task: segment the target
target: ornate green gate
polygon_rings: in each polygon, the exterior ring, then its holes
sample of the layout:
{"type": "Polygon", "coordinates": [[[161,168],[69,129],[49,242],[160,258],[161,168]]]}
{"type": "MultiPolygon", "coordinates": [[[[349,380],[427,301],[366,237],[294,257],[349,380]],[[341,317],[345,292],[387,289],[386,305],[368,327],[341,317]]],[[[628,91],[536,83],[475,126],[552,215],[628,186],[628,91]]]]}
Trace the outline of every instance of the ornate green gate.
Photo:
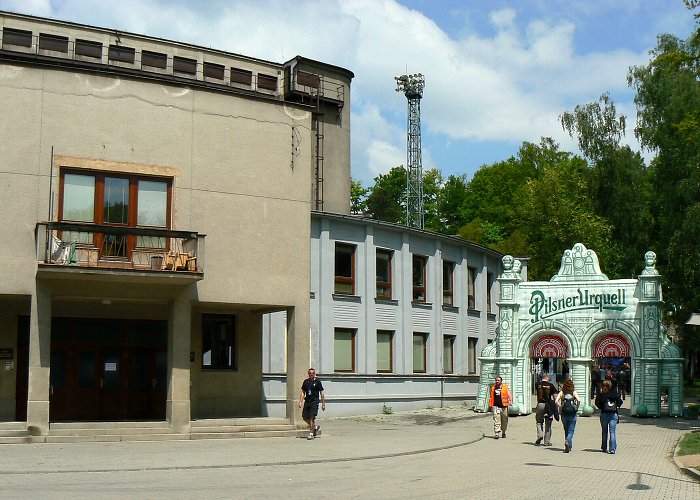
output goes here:
{"type": "MultiPolygon", "coordinates": [[[[661,393],[668,393],[668,415],[681,416],[683,407],[682,380],[682,356],[679,348],[668,339],[661,321],[662,301],[661,278],[655,268],[656,255],[652,252],[645,253],[645,267],[638,279],[610,280],[600,270],[597,255],[578,242],[563,254],[560,271],[548,281],[523,281],[520,274],[521,263],[509,255],[503,257],[503,272],[500,276],[499,324],[495,341],[482,350],[480,383],[476,404],[476,411],[488,411],[488,393],[496,375],[501,375],[514,394],[515,402],[508,412],[512,414],[531,414],[532,381],[530,367],[533,348],[565,352],[570,369],[570,374],[579,394],[590,394],[590,370],[597,355],[624,353],[632,358],[631,413],[638,416],[661,416],[661,393]]],[[[579,411],[584,415],[592,415],[594,410],[587,396],[579,411]]]]}

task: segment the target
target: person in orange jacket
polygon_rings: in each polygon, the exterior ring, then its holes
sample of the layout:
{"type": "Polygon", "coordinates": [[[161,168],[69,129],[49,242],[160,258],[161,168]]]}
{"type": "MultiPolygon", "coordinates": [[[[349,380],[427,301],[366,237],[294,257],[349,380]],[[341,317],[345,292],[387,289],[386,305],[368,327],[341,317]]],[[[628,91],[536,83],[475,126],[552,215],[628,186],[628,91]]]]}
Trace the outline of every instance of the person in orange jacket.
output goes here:
{"type": "Polygon", "coordinates": [[[508,422],[508,408],[513,402],[511,393],[507,385],[502,383],[502,376],[497,376],[495,380],[495,384],[491,389],[489,404],[492,410],[494,425],[495,439],[506,438],[506,433],[508,422]]]}

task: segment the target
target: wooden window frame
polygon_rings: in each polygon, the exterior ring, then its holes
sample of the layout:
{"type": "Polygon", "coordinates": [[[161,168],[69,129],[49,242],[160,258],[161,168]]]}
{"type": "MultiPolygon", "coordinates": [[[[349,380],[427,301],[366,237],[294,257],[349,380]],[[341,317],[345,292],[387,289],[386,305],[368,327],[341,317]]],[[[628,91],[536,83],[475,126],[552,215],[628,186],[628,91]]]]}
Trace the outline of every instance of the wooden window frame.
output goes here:
{"type": "Polygon", "coordinates": [[[454,351],[456,340],[456,336],[452,335],[443,335],[443,374],[454,374],[454,351]],[[450,349],[449,370],[445,367],[446,341],[450,343],[450,349]]]}
{"type": "Polygon", "coordinates": [[[448,261],[443,261],[443,305],[454,306],[454,277],[455,263],[448,261]],[[446,272],[448,273],[447,276],[448,279],[446,281],[446,272]]]}
{"type": "MultiPolygon", "coordinates": [[[[413,339],[412,348],[415,349],[415,337],[422,337],[422,349],[423,369],[416,369],[415,364],[412,368],[413,373],[427,373],[427,345],[428,333],[422,332],[414,332],[412,339],[413,339]]],[[[412,351],[412,360],[415,356],[415,353],[416,352],[412,351]]]]}
{"type": "MultiPolygon", "coordinates": [[[[140,175],[118,172],[89,170],[66,167],[62,168],[59,175],[60,179],[58,217],[59,221],[64,221],[63,215],[65,174],[71,174],[94,177],[95,183],[93,224],[104,224],[104,190],[106,177],[113,178],[127,179],[129,183],[129,206],[126,224],[109,224],[114,226],[129,227],[151,227],[137,225],[138,215],[138,181],[147,181],[163,182],[167,183],[166,229],[170,229],[172,222],[172,213],[171,208],[172,202],[173,178],[140,175]]],[[[137,237],[131,234],[127,238],[127,257],[136,247],[137,237]]],[[[102,247],[102,233],[95,233],[96,240],[93,241],[93,245],[98,248],[102,247]]]]}
{"type": "Polygon", "coordinates": [[[349,333],[351,336],[351,369],[338,369],[335,365],[334,361],[334,372],[341,373],[356,373],[356,330],[348,328],[334,328],[334,348],[336,339],[335,336],[338,333],[349,333]]]}
{"type": "Polygon", "coordinates": [[[427,302],[427,289],[426,285],[427,281],[427,256],[413,255],[412,260],[412,302],[420,302],[424,303],[427,302]],[[422,285],[415,285],[416,277],[415,269],[417,261],[421,263],[422,273],[422,285]]]}
{"type": "Polygon", "coordinates": [[[477,268],[469,266],[467,269],[467,288],[468,310],[476,310],[476,290],[477,268]]]}
{"type": "Polygon", "coordinates": [[[230,67],[230,82],[233,84],[252,86],[253,76],[252,71],[246,70],[240,68],[230,67]]]}
{"type": "Polygon", "coordinates": [[[208,371],[237,371],[238,367],[238,354],[236,328],[236,315],[222,314],[204,313],[202,316],[202,346],[201,369],[208,371]],[[229,336],[230,340],[229,344],[232,352],[230,365],[204,365],[204,356],[208,341],[207,336],[209,332],[207,330],[207,323],[216,321],[224,323],[230,327],[229,336]]]}
{"type": "Polygon", "coordinates": [[[335,278],[334,283],[334,293],[341,295],[355,295],[355,284],[356,272],[355,265],[356,245],[346,243],[336,242],[334,249],[334,274],[335,278]],[[350,250],[350,255],[351,277],[339,276],[337,270],[338,248],[345,248],[350,250]],[[349,292],[337,289],[339,285],[346,285],[350,284],[351,289],[349,292]]]}
{"type": "Polygon", "coordinates": [[[387,300],[391,300],[393,296],[392,286],[393,278],[393,250],[381,249],[377,248],[375,254],[375,264],[376,286],[376,298],[387,300]],[[389,281],[380,281],[377,271],[377,267],[378,257],[380,254],[387,255],[389,281]],[[385,290],[386,292],[382,294],[379,290],[385,290]]]}
{"type": "Polygon", "coordinates": [[[393,350],[394,336],[395,332],[390,330],[377,330],[377,338],[380,334],[389,336],[389,370],[376,368],[378,373],[393,373],[394,369],[393,358],[393,350]]]}

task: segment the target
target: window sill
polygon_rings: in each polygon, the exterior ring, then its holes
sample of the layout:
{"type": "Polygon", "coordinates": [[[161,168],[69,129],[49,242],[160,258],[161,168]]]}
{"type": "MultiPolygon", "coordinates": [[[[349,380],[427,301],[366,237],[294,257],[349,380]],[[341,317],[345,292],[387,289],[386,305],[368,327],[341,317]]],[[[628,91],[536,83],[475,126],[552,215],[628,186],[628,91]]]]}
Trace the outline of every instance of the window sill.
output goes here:
{"type": "Polygon", "coordinates": [[[488,312],[487,315],[488,320],[495,321],[496,321],[496,314],[491,312],[488,312]]]}
{"type": "Polygon", "coordinates": [[[458,306],[448,305],[443,304],[442,307],[443,311],[445,311],[457,313],[459,312],[459,308],[458,306]]]}
{"type": "Polygon", "coordinates": [[[341,294],[333,293],[332,296],[333,300],[349,302],[361,303],[362,299],[362,297],[354,295],[346,294],[341,294]]]}
{"type": "Polygon", "coordinates": [[[475,317],[479,317],[481,316],[481,312],[479,310],[473,309],[468,309],[468,315],[471,316],[475,317]]]}
{"type": "Polygon", "coordinates": [[[390,305],[398,306],[399,302],[399,301],[395,299],[375,298],[375,304],[379,304],[390,305]]]}
{"type": "Polygon", "coordinates": [[[431,309],[433,308],[433,304],[428,302],[414,301],[412,301],[411,305],[416,308],[425,309],[431,309]]]}

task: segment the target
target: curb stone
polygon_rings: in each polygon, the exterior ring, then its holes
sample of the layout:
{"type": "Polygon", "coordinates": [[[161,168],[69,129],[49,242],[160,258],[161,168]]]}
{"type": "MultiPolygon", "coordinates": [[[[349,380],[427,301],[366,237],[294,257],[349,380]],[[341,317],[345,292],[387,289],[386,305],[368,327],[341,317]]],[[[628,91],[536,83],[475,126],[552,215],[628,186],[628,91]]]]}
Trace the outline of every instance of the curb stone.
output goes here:
{"type": "Polygon", "coordinates": [[[673,460],[675,464],[682,472],[690,477],[700,481],[700,471],[694,468],[685,466],[679,461],[678,457],[678,453],[680,445],[680,438],[674,449],[673,456],[673,460]]]}

